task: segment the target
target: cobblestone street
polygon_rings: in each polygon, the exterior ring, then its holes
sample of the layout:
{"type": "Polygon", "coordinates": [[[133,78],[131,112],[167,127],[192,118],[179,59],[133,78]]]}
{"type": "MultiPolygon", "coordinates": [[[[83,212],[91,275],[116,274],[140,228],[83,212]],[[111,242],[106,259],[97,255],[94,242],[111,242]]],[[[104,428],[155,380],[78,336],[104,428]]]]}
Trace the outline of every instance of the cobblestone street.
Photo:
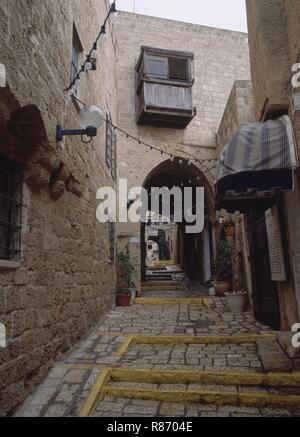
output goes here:
{"type": "MultiPolygon", "coordinates": [[[[102,324],[96,328],[92,334],[60,362],[57,362],[47,378],[18,411],[16,416],[79,416],[92,390],[96,391],[101,373],[108,368],[110,372],[119,371],[119,375],[107,380],[105,390],[102,394],[96,393],[96,400],[88,415],[95,416],[117,417],[146,416],[157,417],[262,416],[285,416],[296,415],[300,412],[291,401],[286,407],[278,406],[268,407],[268,396],[277,395],[291,397],[300,393],[297,388],[263,384],[252,382],[248,384],[235,383],[236,372],[244,374],[265,374],[264,357],[259,352],[259,341],[272,343],[272,351],[278,343],[268,327],[255,322],[250,312],[237,315],[228,312],[223,298],[208,298],[201,304],[149,305],[137,304],[128,308],[118,308],[110,312],[102,324]],[[216,402],[192,401],[188,395],[201,390],[216,396],[216,402]],[[255,399],[257,391],[265,400],[250,405],[240,400],[240,395],[253,393],[255,399]],[[219,372],[221,380],[199,381],[200,373],[219,372]],[[230,393],[236,401],[218,401],[219,393],[230,393]],[[174,402],[169,392],[185,393],[181,402],[174,402]],[[228,372],[232,381],[227,379],[223,372],[228,372]],[[232,342],[227,339],[245,336],[232,342]],[[189,372],[195,372],[195,382],[189,372]],[[140,390],[144,391],[144,396],[137,395],[140,390]],[[174,378],[166,372],[174,372],[174,378]]],[[[278,369],[270,370],[293,370],[292,363],[281,348],[282,356],[277,350],[277,361],[283,357],[278,369]]],[[[151,292],[148,296],[155,297],[185,297],[186,292],[167,292],[160,293],[151,292]]]]}

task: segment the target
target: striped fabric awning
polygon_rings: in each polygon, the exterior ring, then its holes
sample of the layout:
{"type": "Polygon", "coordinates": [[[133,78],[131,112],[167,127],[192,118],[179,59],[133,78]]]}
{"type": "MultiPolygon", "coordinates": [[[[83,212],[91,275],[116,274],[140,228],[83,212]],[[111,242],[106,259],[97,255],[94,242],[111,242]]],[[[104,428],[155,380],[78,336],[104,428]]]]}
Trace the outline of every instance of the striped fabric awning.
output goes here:
{"type": "Polygon", "coordinates": [[[236,132],[231,140],[226,144],[219,157],[216,186],[217,202],[221,208],[226,206],[226,198],[230,198],[230,204],[232,203],[234,194],[238,200],[241,194],[246,196],[251,192],[271,192],[274,188],[288,190],[293,189],[293,181],[294,171],[298,166],[298,162],[294,134],[291,122],[288,116],[284,116],[277,120],[272,120],[262,123],[251,123],[240,129],[236,132]]]}

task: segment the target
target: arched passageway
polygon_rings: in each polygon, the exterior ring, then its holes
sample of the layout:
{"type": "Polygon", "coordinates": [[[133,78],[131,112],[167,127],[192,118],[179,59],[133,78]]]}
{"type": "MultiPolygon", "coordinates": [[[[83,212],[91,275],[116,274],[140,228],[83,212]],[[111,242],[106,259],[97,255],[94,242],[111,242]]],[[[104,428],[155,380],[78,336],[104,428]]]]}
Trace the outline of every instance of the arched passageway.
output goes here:
{"type": "Polygon", "coordinates": [[[144,182],[144,187],[148,193],[148,222],[141,225],[141,254],[142,280],[146,280],[147,260],[147,242],[150,235],[154,241],[158,238],[158,233],[167,226],[175,226],[176,230],[169,239],[168,244],[170,251],[170,260],[181,267],[189,279],[198,281],[202,284],[211,279],[213,258],[213,232],[212,228],[213,218],[215,214],[212,190],[204,173],[198,167],[183,160],[176,159],[173,161],[169,160],[164,162],[151,171],[144,182]],[[171,194],[169,203],[170,213],[166,220],[165,209],[165,199],[160,195],[158,200],[155,188],[161,189],[165,187],[171,190],[175,188],[181,192],[182,205],[178,205],[178,199],[171,194]],[[199,217],[204,214],[204,229],[200,232],[192,233],[188,230],[186,218],[187,206],[194,216],[195,214],[199,217]],[[196,194],[197,188],[204,188],[204,205],[196,194]],[[187,191],[192,200],[192,205],[188,204],[187,191]],[[153,208],[153,199],[154,195],[158,209],[153,208]],[[167,223],[162,226],[161,221],[166,221],[167,223]]]}

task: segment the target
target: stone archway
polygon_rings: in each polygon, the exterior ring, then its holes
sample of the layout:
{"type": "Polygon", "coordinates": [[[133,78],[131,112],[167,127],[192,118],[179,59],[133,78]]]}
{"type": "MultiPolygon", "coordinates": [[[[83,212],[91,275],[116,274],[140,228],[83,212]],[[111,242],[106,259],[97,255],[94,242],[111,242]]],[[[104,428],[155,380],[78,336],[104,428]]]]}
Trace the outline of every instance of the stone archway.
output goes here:
{"type": "MultiPolygon", "coordinates": [[[[181,265],[187,276],[194,280],[204,283],[210,279],[212,266],[213,248],[212,239],[213,241],[212,227],[215,220],[214,197],[211,185],[203,171],[201,171],[195,164],[188,165],[187,161],[175,159],[174,161],[165,161],[157,166],[149,173],[144,182],[143,186],[148,192],[151,199],[151,188],[156,187],[160,188],[165,187],[171,189],[174,187],[181,187],[183,189],[187,187],[192,188],[194,192],[197,187],[203,187],[205,195],[205,226],[203,232],[196,234],[189,234],[185,231],[186,227],[186,223],[178,223],[176,240],[177,248],[176,261],[181,265]]],[[[146,280],[145,253],[145,234],[146,224],[141,224],[141,267],[142,279],[146,280]]],[[[176,223],[176,218],[171,219],[176,223]]],[[[174,210],[174,204],[170,208],[174,210]]]]}

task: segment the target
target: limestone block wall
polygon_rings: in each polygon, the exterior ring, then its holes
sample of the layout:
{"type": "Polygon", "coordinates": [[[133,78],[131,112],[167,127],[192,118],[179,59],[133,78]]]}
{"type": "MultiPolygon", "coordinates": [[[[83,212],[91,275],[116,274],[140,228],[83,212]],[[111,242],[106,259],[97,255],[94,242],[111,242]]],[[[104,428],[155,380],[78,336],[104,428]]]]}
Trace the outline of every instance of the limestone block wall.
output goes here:
{"type": "Polygon", "coordinates": [[[219,152],[222,149],[235,133],[235,131],[248,123],[255,121],[254,109],[253,92],[251,81],[235,81],[234,85],[230,94],[217,134],[217,147],[219,152]]]}
{"type": "MultiPolygon", "coordinates": [[[[248,42],[246,34],[156,18],[128,13],[121,13],[120,21],[117,27],[117,36],[119,48],[118,55],[118,92],[119,104],[118,119],[119,125],[130,133],[159,148],[187,158],[192,157],[215,160],[217,156],[216,143],[216,134],[231,90],[235,79],[248,80],[250,76],[248,42]],[[195,82],[193,89],[194,103],[198,113],[186,130],[140,126],[135,124],[135,68],[142,45],[150,46],[164,49],[170,49],[194,52],[195,82]]],[[[130,186],[139,186],[143,184],[148,174],[156,167],[168,158],[148,149],[124,137],[120,137],[118,141],[118,158],[120,175],[128,179],[130,186]]],[[[132,236],[140,237],[140,229],[136,225],[120,227],[120,237],[128,242],[132,236]]],[[[213,162],[207,166],[196,164],[205,175],[213,188],[214,171],[209,172],[207,168],[213,166],[213,162]]],[[[136,254],[136,259],[140,259],[140,245],[135,243],[133,249],[136,254]]]]}
{"type": "MultiPolygon", "coordinates": [[[[96,222],[96,190],[102,186],[114,186],[105,161],[105,125],[100,129],[97,137],[88,146],[75,138],[65,140],[64,151],[55,142],[55,127],[59,121],[65,128],[78,128],[78,104],[67,102],[62,91],[69,83],[73,27],[75,23],[82,46],[81,60],[88,53],[108,11],[108,2],[104,0],[52,0],[17,1],[3,0],[0,4],[0,60],[7,68],[7,87],[0,90],[0,154],[21,164],[24,176],[24,197],[22,243],[22,258],[18,268],[5,269],[0,261],[0,322],[5,324],[7,333],[7,347],[0,350],[0,414],[9,413],[23,400],[46,373],[53,360],[84,336],[93,325],[113,306],[115,289],[115,266],[109,262],[108,226],[96,222]]],[[[109,24],[107,29],[109,39],[100,51],[97,71],[88,73],[82,82],[78,97],[86,103],[98,105],[104,113],[109,110],[114,121],[117,116],[117,79],[115,66],[117,46],[114,28],[109,24]]]]}
{"type": "MultiPolygon", "coordinates": [[[[247,0],[248,23],[252,80],[253,84],[255,112],[257,120],[263,120],[269,115],[279,110],[288,114],[292,120],[299,154],[300,126],[300,112],[293,113],[292,104],[292,98],[293,92],[291,84],[292,74],[291,70],[294,63],[299,62],[300,45],[299,38],[299,12],[300,4],[299,0],[289,1],[273,0],[247,0]]],[[[279,284],[279,297],[282,322],[282,328],[289,330],[294,322],[300,318],[300,293],[299,284],[300,278],[299,274],[300,258],[300,238],[298,230],[298,218],[300,213],[299,196],[299,184],[296,182],[294,191],[284,194],[285,210],[285,226],[286,232],[284,236],[288,241],[288,250],[289,254],[288,265],[290,274],[287,282],[279,284]]],[[[298,169],[296,178],[298,181],[299,175],[298,169]]]]}
{"type": "Polygon", "coordinates": [[[247,8],[250,52],[251,58],[251,69],[255,102],[256,117],[259,119],[263,117],[268,107],[285,106],[288,94],[290,65],[289,60],[287,26],[286,4],[291,2],[287,2],[280,0],[246,0],[247,8]]]}

